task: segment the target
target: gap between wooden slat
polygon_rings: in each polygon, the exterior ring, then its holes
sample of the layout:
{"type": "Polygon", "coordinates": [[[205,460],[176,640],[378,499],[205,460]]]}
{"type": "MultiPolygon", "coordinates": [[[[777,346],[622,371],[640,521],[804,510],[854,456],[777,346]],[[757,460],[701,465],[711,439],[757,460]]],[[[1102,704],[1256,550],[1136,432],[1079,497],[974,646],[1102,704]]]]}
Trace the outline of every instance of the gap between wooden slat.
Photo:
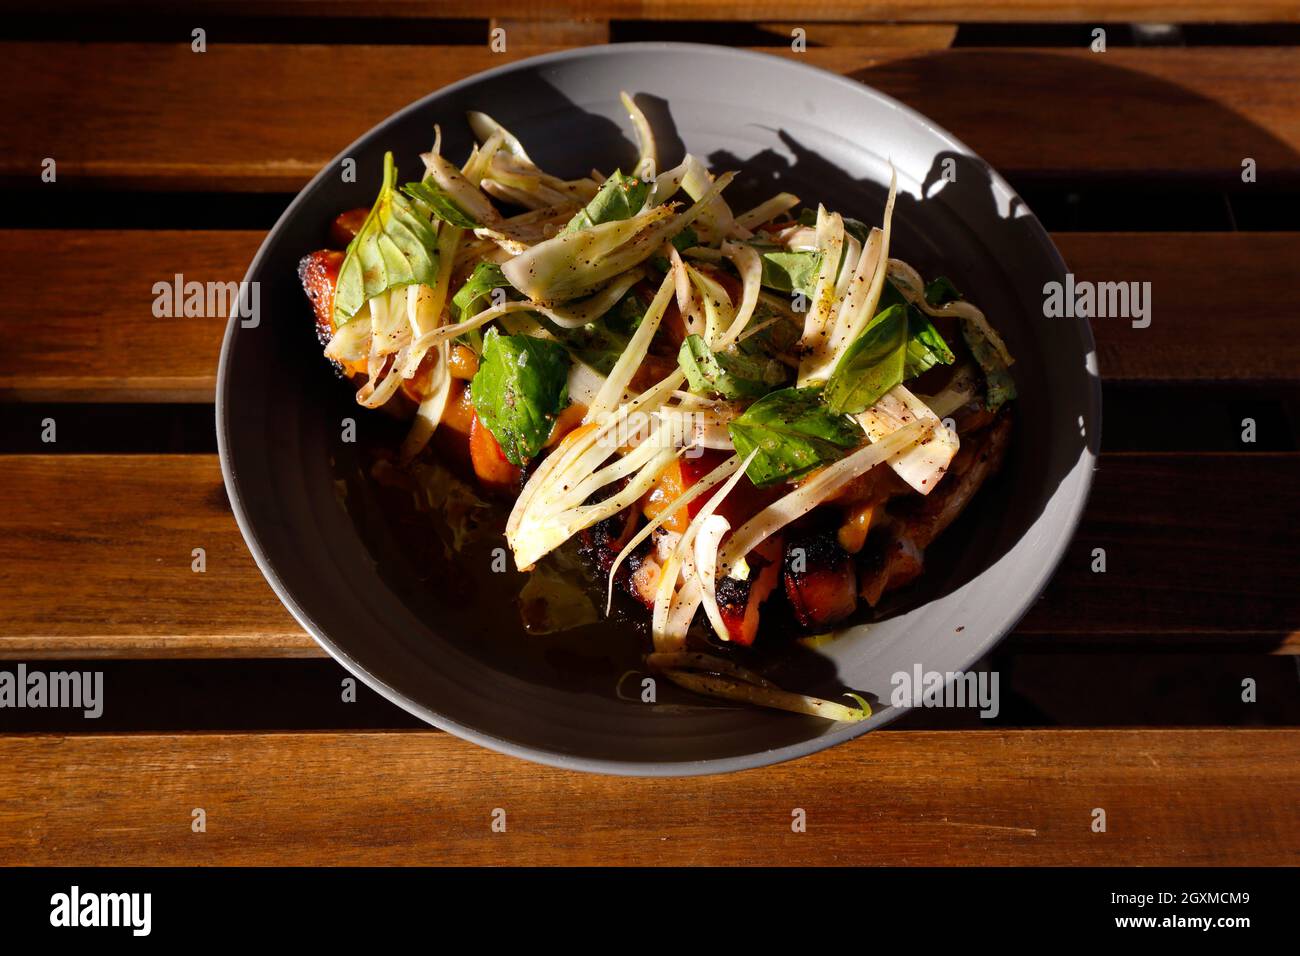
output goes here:
{"type": "Polygon", "coordinates": [[[1098,865],[1295,865],[1300,859],[1300,730],[991,731],[875,733],[797,762],[727,776],[637,781],[551,769],[494,754],[444,733],[379,733],[18,736],[0,740],[0,865],[408,864],[727,865],[1098,865]],[[206,833],[190,830],[194,807],[206,811],[206,833]],[[806,832],[791,832],[793,809],[805,810],[806,832]],[[505,810],[506,832],[492,832],[493,811],[505,810]],[[1106,810],[1106,832],[1091,829],[1097,807],[1106,810]]]}
{"type": "MultiPolygon", "coordinates": [[[[977,669],[999,675],[1000,710],[995,718],[981,717],[978,707],[917,708],[882,729],[888,732],[922,730],[1188,728],[1212,726],[1227,729],[1300,728],[1296,658],[1279,655],[1267,657],[1248,651],[1225,653],[1185,649],[1149,653],[1084,647],[1048,653],[1022,650],[1013,641],[985,658],[977,669]],[[1239,691],[1245,676],[1255,681],[1255,698],[1244,702],[1239,691]]],[[[0,733],[86,734],[210,732],[339,731],[430,729],[419,719],[360,684],[355,699],[340,692],[347,672],[330,659],[175,659],[27,662],[30,670],[101,672],[105,705],[100,717],[88,721],[81,710],[58,708],[0,709],[0,733]]],[[[16,671],[15,662],[0,662],[0,670],[16,671]]]]}
{"type": "MultiPolygon", "coordinates": [[[[0,43],[0,176],[0,183],[37,189],[87,187],[261,191],[297,189],[347,143],[396,110],[453,81],[538,51],[530,47],[497,54],[480,47],[335,46],[226,44],[214,41],[202,55],[181,44],[0,43]],[[322,85],[357,76],[384,76],[384,83],[349,83],[347,96],[325,97],[322,85]],[[41,184],[42,161],[56,159],[58,183],[41,184]]],[[[1300,48],[1111,49],[1102,55],[1083,49],[1004,49],[810,48],[803,54],[779,47],[767,51],[862,80],[914,107],[949,129],[1002,172],[1014,175],[1185,175],[1239,186],[1242,159],[1255,159],[1261,181],[1300,178],[1300,116],[1290,92],[1300,84],[1300,48]]]]}
{"type": "MultiPolygon", "coordinates": [[[[0,312],[6,347],[0,351],[0,402],[212,402],[217,362],[225,318],[155,318],[153,312],[155,282],[173,282],[176,274],[201,282],[239,282],[264,234],[258,232],[0,231],[0,284],[9,292],[0,312]],[[70,294],[71,289],[94,289],[94,295],[70,294]]],[[[1126,319],[1094,320],[1101,374],[1107,382],[1292,381],[1300,364],[1300,338],[1294,334],[1297,317],[1290,285],[1299,233],[1062,233],[1054,236],[1068,265],[1081,281],[1151,281],[1153,312],[1150,328],[1134,329],[1126,319]],[[1224,334],[1225,329],[1245,329],[1251,334],[1224,334]]],[[[311,321],[305,297],[299,321],[311,321]]]]}
{"type": "MultiPolygon", "coordinates": [[[[322,653],[286,612],[256,568],[230,512],[215,456],[51,456],[0,456],[0,483],[10,501],[24,503],[0,515],[0,659],[313,656],[322,653]],[[192,548],[205,548],[206,573],[192,572],[192,548]]],[[[1046,594],[1031,610],[1014,633],[1029,647],[1050,648],[1099,642],[1142,649],[1176,646],[1185,634],[1189,647],[1300,652],[1300,576],[1295,529],[1276,518],[1300,509],[1300,454],[1104,454],[1083,522],[1046,594]],[[1093,548],[1106,548],[1107,573],[1091,572],[1093,548]]]]}
{"type": "MultiPolygon", "coordinates": [[[[738,25],[742,29],[752,29],[771,36],[774,42],[792,45],[798,36],[806,46],[823,47],[906,48],[916,50],[940,50],[951,46],[957,34],[956,23],[882,23],[799,21],[785,20],[738,25]]],[[[610,42],[611,26],[609,20],[562,20],[495,17],[489,20],[487,42],[505,43],[507,47],[527,47],[548,48],[596,45],[610,42]],[[504,34],[493,33],[500,28],[504,34]]]]}

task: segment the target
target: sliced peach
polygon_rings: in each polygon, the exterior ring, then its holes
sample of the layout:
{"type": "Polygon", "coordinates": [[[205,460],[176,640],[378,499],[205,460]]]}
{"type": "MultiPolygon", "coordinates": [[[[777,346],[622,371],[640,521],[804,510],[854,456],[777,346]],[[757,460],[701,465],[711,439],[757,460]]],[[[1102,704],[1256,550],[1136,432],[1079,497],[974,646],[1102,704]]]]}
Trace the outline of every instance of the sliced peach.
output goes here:
{"type": "Polygon", "coordinates": [[[580,403],[571,403],[557,416],[549,437],[544,447],[549,448],[559,443],[567,435],[581,424],[587,410],[586,406],[580,403]]]}
{"type": "Polygon", "coordinates": [[[439,429],[449,429],[457,433],[469,437],[475,414],[468,383],[458,380],[453,380],[448,402],[439,425],[439,429]]]}
{"type": "MultiPolygon", "coordinates": [[[[660,474],[651,489],[642,499],[642,511],[652,521],[680,495],[730,457],[725,452],[711,449],[701,449],[698,454],[684,454],[668,464],[660,474]]],[[[734,530],[780,496],[780,488],[759,489],[743,476],[715,511],[726,518],[734,530]]],[[[704,493],[677,512],[662,525],[666,530],[681,533],[685,531],[690,521],[710,499],[713,489],[704,493]]]]}
{"type": "Polygon", "coordinates": [[[508,493],[518,491],[522,471],[509,461],[501,447],[490,431],[475,414],[471,423],[469,442],[472,467],[482,484],[492,490],[508,493]]]}
{"type": "Polygon", "coordinates": [[[881,507],[879,503],[869,502],[864,504],[854,505],[848,511],[837,533],[838,544],[849,554],[856,554],[862,550],[876,514],[881,507]]]}
{"type": "Polygon", "coordinates": [[[469,380],[473,378],[478,368],[478,357],[471,348],[455,343],[450,349],[449,369],[452,376],[458,379],[469,380]]]}

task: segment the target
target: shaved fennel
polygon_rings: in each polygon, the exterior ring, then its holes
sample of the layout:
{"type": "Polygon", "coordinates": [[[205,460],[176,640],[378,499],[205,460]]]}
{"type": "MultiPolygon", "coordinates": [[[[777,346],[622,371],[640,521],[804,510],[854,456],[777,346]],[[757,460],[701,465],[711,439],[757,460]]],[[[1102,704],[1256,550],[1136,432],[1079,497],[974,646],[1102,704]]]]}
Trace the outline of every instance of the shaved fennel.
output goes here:
{"type": "MultiPolygon", "coordinates": [[[[704,587],[713,588],[713,579],[703,586],[693,559],[695,538],[743,476],[754,455],[753,451],[698,512],[679,541],[673,553],[664,565],[656,594],[651,629],[657,650],[680,647],[684,642],[691,620],[704,595],[704,587]],[[683,574],[688,583],[681,593],[677,591],[678,573],[683,574]]],[[[725,627],[721,625],[720,634],[724,640],[730,639],[725,627]]],[[[714,623],[715,628],[722,624],[719,614],[714,623]]],[[[715,556],[718,540],[713,542],[715,556]]],[[[719,541],[726,529],[717,534],[719,541]]],[[[718,563],[713,562],[715,572],[718,563]]]]}
{"type": "Polygon", "coordinates": [[[627,92],[620,92],[620,100],[633,124],[640,146],[640,155],[637,166],[637,175],[643,179],[654,180],[656,175],[656,145],[653,131],[644,114],[627,92]]]}
{"type": "Polygon", "coordinates": [[[502,270],[513,286],[537,303],[563,302],[588,293],[609,279],[643,262],[666,240],[694,221],[704,210],[706,203],[719,194],[731,181],[733,174],[728,173],[718,178],[700,200],[683,213],[676,214],[667,206],[654,206],[629,219],[611,221],[557,236],[533,247],[504,265],[502,270]]]}
{"type": "MultiPolygon", "coordinates": [[[[819,580],[793,577],[786,529],[830,534],[826,561],[860,561],[859,574],[874,574],[875,551],[854,559],[878,525],[903,540],[936,513],[945,525],[973,493],[967,472],[940,485],[962,442],[948,415],[980,440],[1005,435],[1010,420],[996,411],[1015,394],[1007,346],[979,309],[942,275],[929,283],[891,252],[898,179],[892,172],[881,222],[873,226],[823,206],[797,211],[799,197],[782,191],[735,215],[724,196],[736,173],[713,173],[695,154],[662,171],[654,130],[632,95],[620,94],[638,149],[635,175],[606,167],[568,180],[539,167],[514,133],[483,112],[466,114],[477,142],[460,168],[444,156],[439,126],[420,181],[397,188],[394,160],[387,156],[380,194],[346,252],[319,250],[299,267],[328,355],[355,387],[356,402],[411,420],[398,462],[383,461],[391,476],[429,467],[420,457],[439,426],[451,431],[439,453],[461,450],[487,493],[516,493],[504,537],[519,570],[556,568],[556,550],[581,534],[582,552],[606,568],[606,615],[618,582],[650,608],[650,670],[695,693],[840,721],[863,720],[871,707],[851,692],[842,703],[787,691],[735,660],[697,651],[696,641],[771,645],[757,619],[769,595],[786,593],[806,626],[831,627],[852,605],[816,592],[819,580]],[[956,366],[948,384],[928,398],[916,384],[945,365],[956,366]],[[885,463],[903,480],[871,471],[885,463]],[[937,501],[919,505],[938,486],[937,501]]],[[[898,583],[865,581],[861,594],[870,603],[898,583]]],[[[356,224],[350,213],[330,233],[356,224]]]]}
{"type": "Polygon", "coordinates": [[[720,571],[726,573],[758,545],[769,537],[835,494],[853,479],[928,436],[934,425],[924,421],[914,421],[886,436],[876,443],[864,447],[827,467],[802,483],[797,488],[764,509],[737,530],[724,548],[720,558],[720,571]]]}
{"type": "Polygon", "coordinates": [[[959,448],[959,440],[956,431],[947,427],[925,403],[902,385],[898,385],[871,407],[858,415],[857,419],[873,442],[878,442],[914,422],[922,422],[931,429],[930,436],[888,459],[889,466],[919,494],[928,495],[939,482],[959,448]]]}

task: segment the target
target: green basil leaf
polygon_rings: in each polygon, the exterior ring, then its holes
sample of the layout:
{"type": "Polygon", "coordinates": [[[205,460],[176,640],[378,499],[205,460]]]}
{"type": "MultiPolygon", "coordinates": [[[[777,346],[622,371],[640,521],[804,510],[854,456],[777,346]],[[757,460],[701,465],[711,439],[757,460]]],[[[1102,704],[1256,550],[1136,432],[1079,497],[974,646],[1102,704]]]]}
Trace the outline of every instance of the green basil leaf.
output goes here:
{"type": "MultiPolygon", "coordinates": [[[[986,383],[986,406],[991,411],[996,411],[1001,405],[1017,396],[1015,384],[1006,364],[997,350],[988,340],[980,328],[964,319],[959,322],[963,338],[984,374],[986,383]]],[[[927,302],[936,306],[963,299],[963,295],[947,277],[939,276],[926,285],[924,295],[927,302]]]]}
{"type": "Polygon", "coordinates": [[[986,385],[986,406],[991,411],[995,411],[1004,403],[1016,397],[1017,393],[1014,381],[1007,366],[996,348],[987,338],[979,327],[964,319],[960,322],[963,338],[984,374],[986,385]]]}
{"type": "MultiPolygon", "coordinates": [[[[699,244],[699,236],[692,226],[688,226],[669,240],[679,253],[699,244]]],[[[661,273],[667,273],[671,264],[668,258],[660,255],[655,255],[648,260],[649,264],[661,273]]]]}
{"type": "Polygon", "coordinates": [[[951,365],[955,360],[955,356],[928,316],[915,307],[908,307],[908,339],[906,348],[904,378],[911,379],[940,364],[951,365]]]}
{"type": "Polygon", "coordinates": [[[797,357],[801,333],[798,327],[777,313],[760,300],[746,328],[736,343],[736,349],[746,355],[776,360],[782,357],[797,357]]]}
{"type": "Polygon", "coordinates": [[[603,184],[591,201],[569,221],[560,234],[569,233],[606,222],[629,219],[641,211],[650,189],[650,184],[631,176],[627,176],[616,170],[603,184]]]}
{"type": "Polygon", "coordinates": [[[634,290],[630,290],[609,311],[594,321],[578,328],[563,328],[540,314],[534,318],[570,351],[573,356],[602,374],[608,375],[619,358],[629,345],[631,337],[645,316],[646,305],[634,290]]]}
{"type": "Polygon", "coordinates": [[[451,299],[453,321],[458,323],[473,316],[488,306],[479,307],[479,301],[488,296],[496,289],[511,289],[510,285],[504,276],[499,264],[480,261],[471,275],[451,299]]]}
{"type": "Polygon", "coordinates": [[[948,302],[962,299],[963,295],[947,277],[939,276],[926,285],[924,292],[925,299],[932,306],[940,306],[948,302]]]}
{"type": "Polygon", "coordinates": [[[904,381],[914,378],[938,364],[952,364],[956,357],[928,316],[916,306],[909,304],[891,281],[886,281],[878,306],[877,316],[893,305],[904,305],[908,311],[908,340],[905,360],[904,381]]]}
{"type": "Polygon", "coordinates": [[[570,359],[563,346],[556,342],[527,335],[503,336],[494,327],[485,335],[479,367],[471,383],[471,400],[478,417],[495,438],[509,461],[520,467],[539,452],[549,438],[555,418],[568,403],[567,384],[570,359]]]}
{"type": "Polygon", "coordinates": [[[760,248],[762,270],[761,285],[786,293],[799,292],[810,298],[815,292],[821,261],[820,253],[810,251],[794,252],[780,250],[764,251],[760,248]]]}
{"type": "Polygon", "coordinates": [[[893,305],[875,317],[870,324],[846,349],[826,385],[826,403],[834,412],[855,414],[867,409],[888,391],[903,381],[908,339],[908,309],[901,305],[893,305]]]}
{"type": "Polygon", "coordinates": [[[405,184],[403,190],[428,217],[436,218],[458,228],[473,229],[482,225],[457,205],[453,198],[433,180],[405,184]]]}
{"type": "Polygon", "coordinates": [[[736,452],[743,458],[758,449],[746,472],[751,481],[758,486],[797,480],[819,467],[838,460],[862,443],[864,436],[861,428],[852,418],[834,413],[823,402],[821,388],[787,388],[772,392],[757,401],[728,426],[736,452]]]}
{"type": "Polygon", "coordinates": [[[374,205],[357,234],[349,244],[339,272],[334,302],[334,325],[339,327],[351,320],[369,300],[391,289],[416,283],[435,284],[437,274],[436,229],[427,219],[418,214],[406,197],[394,189],[397,172],[391,153],[385,153],[383,183],[374,205]]]}
{"type": "MultiPolygon", "coordinates": [[[[499,264],[482,262],[476,266],[474,271],[452,298],[450,308],[453,322],[461,322],[488,307],[490,303],[482,301],[497,289],[511,289],[510,285],[502,273],[499,264]]],[[[474,329],[457,337],[456,341],[466,345],[479,354],[482,350],[482,329],[474,329]]]]}
{"type": "Polygon", "coordinates": [[[561,329],[547,325],[548,329],[554,333],[558,329],[561,334],[556,335],[573,356],[601,374],[608,375],[629,343],[629,337],[620,335],[598,321],[576,329],[561,329]]]}
{"type": "Polygon", "coordinates": [[[634,289],[628,291],[611,310],[600,319],[612,330],[629,338],[639,327],[646,313],[648,306],[634,289]]]}
{"type": "Polygon", "coordinates": [[[698,233],[689,225],[670,239],[671,243],[680,253],[699,244],[699,240],[698,233]]]}
{"type": "Polygon", "coordinates": [[[727,399],[754,398],[765,394],[787,380],[786,368],[778,362],[738,352],[713,352],[699,335],[691,334],[683,342],[678,355],[679,365],[685,374],[691,390],[697,394],[716,395],[727,399]]]}

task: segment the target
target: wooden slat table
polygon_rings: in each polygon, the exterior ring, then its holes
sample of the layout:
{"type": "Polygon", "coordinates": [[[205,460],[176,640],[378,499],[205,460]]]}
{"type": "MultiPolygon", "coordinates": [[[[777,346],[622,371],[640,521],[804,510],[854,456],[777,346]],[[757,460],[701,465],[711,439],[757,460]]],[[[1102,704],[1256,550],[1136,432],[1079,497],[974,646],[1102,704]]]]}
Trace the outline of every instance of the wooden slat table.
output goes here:
{"type": "MultiPolygon", "coordinates": [[[[532,46],[495,54],[481,48],[214,44],[203,54],[194,53],[188,44],[0,44],[0,105],[10,121],[0,132],[0,184],[33,183],[45,157],[57,157],[64,186],[215,190],[293,190],[301,186],[340,150],[374,123],[439,86],[491,66],[546,51],[532,46]],[[370,76],[382,68],[384,83],[358,83],[329,105],[330,122],[321,123],[320,76],[370,76]],[[24,81],[35,74],[44,78],[38,87],[24,81]]],[[[1238,181],[1243,157],[1253,158],[1269,177],[1300,174],[1300,125],[1290,92],[1300,81],[1300,48],[1268,48],[1122,49],[1007,49],[811,48],[801,55],[778,46],[768,50],[863,80],[925,113],[957,135],[1005,175],[1174,175],[1238,181]],[[954,96],[978,74],[980,97],[954,96]]]]}
{"type": "Polygon", "coordinates": [[[0,803],[0,860],[56,859],[62,864],[308,864],[327,859],[340,864],[501,864],[771,865],[1074,864],[1294,864],[1294,838],[1288,807],[1300,782],[1295,731],[1064,731],[881,732],[797,763],[722,777],[634,782],[554,770],[499,757],[442,733],[24,737],[0,740],[7,806],[0,803]],[[207,812],[208,832],[196,834],[189,828],[194,807],[207,812]],[[791,812],[798,807],[807,813],[807,833],[791,832],[791,812]],[[1107,810],[1107,832],[1092,832],[1093,808],[1107,810]],[[506,832],[492,832],[492,812],[505,810],[506,832]]]}
{"type": "MultiPolygon", "coordinates": [[[[0,399],[24,402],[116,402],[159,401],[212,403],[217,359],[226,321],[220,318],[157,320],[151,314],[156,277],[181,274],[199,281],[240,281],[264,233],[241,231],[0,230],[0,284],[7,288],[28,286],[28,304],[47,318],[13,342],[0,359],[0,399]],[[71,273],[99,291],[93,300],[69,299],[59,278],[71,273]],[[49,253],[33,262],[21,253],[35,243],[49,253]]],[[[1061,233],[1053,237],[1079,280],[1142,278],[1158,290],[1161,321],[1138,331],[1123,321],[1099,322],[1095,329],[1102,372],[1106,382],[1289,381],[1300,364],[1300,339],[1288,334],[1294,317],[1276,306],[1290,295],[1291,275],[1277,268],[1298,246],[1300,233],[1203,233],[1199,234],[1061,233]],[[1225,325],[1250,324],[1251,335],[1225,337],[1212,353],[1198,346],[1225,325]],[[1235,281],[1224,283],[1218,271],[1188,267],[1212,261],[1235,281]]]]}
{"type": "MultiPolygon", "coordinates": [[[[394,30],[435,17],[482,18],[480,4],[410,0],[251,3],[233,0],[189,5],[186,17],[231,24],[256,41],[264,18],[308,17],[313,42],[224,42],[216,29],[204,54],[191,52],[187,27],[170,40],[121,38],[133,24],[175,15],[153,3],[112,4],[128,18],[109,41],[30,38],[0,43],[0,182],[12,202],[0,221],[0,399],[11,422],[100,408],[210,407],[223,320],[158,320],[149,312],[158,275],[237,281],[265,231],[248,221],[194,222],[186,212],[212,194],[275,209],[347,142],[408,101],[473,72],[558,45],[637,36],[637,21],[751,20],[776,41],[803,23],[811,40],[807,53],[769,48],[880,87],[950,128],[1020,186],[1065,195],[1078,188],[1222,198],[1226,219],[1178,231],[1134,231],[1123,215],[1087,232],[1059,228],[1053,236],[1078,277],[1151,281],[1160,319],[1141,333],[1120,322],[1095,325],[1106,397],[1135,410],[1147,396],[1238,429],[1238,393],[1278,409],[1279,428],[1256,449],[1227,433],[1162,444],[1158,419],[1106,420],[1126,441],[1104,454],[1084,521],[1053,583],[999,653],[1003,662],[1064,660],[1099,649],[1147,663],[1148,686],[1179,678],[1150,665],[1151,654],[1203,655],[1217,693],[1235,701],[1244,676],[1300,653],[1300,460],[1293,419],[1300,350],[1293,285],[1300,218],[1287,218],[1300,184],[1300,47],[1024,47],[1012,25],[997,46],[964,46],[958,23],[991,22],[1122,24],[1129,22],[1300,21],[1294,3],[950,2],[835,0],[804,6],[683,0],[593,0],[564,4],[501,0],[491,11],[514,42],[500,55],[479,44],[424,46],[347,42],[353,18],[394,17],[394,30]],[[1264,231],[1235,230],[1231,210],[1254,195],[1240,180],[1242,159],[1254,158],[1273,223],[1264,231]],[[321,113],[321,76],[384,76],[384,83],[353,83],[321,113]],[[139,228],[129,210],[168,210],[168,229],[139,228]],[[103,199],[117,220],[85,229],[86,212],[103,199]],[[1107,548],[1108,573],[1091,573],[1092,548],[1107,548]],[[57,184],[39,182],[44,158],[57,159],[57,184]]],[[[273,705],[220,699],[213,706],[265,707],[264,730],[211,734],[159,723],[110,733],[12,733],[0,737],[0,864],[399,863],[722,864],[1300,864],[1300,719],[1248,728],[1221,716],[1104,730],[1104,698],[1095,719],[975,730],[890,729],[801,762],[722,778],[651,782],[574,775],[498,756],[433,730],[278,732],[273,705]],[[510,815],[507,834],[493,834],[489,814],[499,806],[510,815]],[[790,832],[791,808],[808,811],[808,833],[790,832]],[[207,810],[209,832],[191,833],[192,808],[207,810]],[[1107,809],[1108,832],[1092,832],[1095,807],[1107,809]]],[[[189,661],[259,658],[289,682],[320,653],[260,578],[234,523],[212,451],[71,454],[13,435],[0,458],[0,671],[16,662],[118,660],[148,676],[189,661]],[[207,549],[207,574],[190,573],[193,542],[207,549]]],[[[93,22],[103,4],[58,3],[93,22]]],[[[697,27],[660,25],[689,39],[697,27]]]]}

